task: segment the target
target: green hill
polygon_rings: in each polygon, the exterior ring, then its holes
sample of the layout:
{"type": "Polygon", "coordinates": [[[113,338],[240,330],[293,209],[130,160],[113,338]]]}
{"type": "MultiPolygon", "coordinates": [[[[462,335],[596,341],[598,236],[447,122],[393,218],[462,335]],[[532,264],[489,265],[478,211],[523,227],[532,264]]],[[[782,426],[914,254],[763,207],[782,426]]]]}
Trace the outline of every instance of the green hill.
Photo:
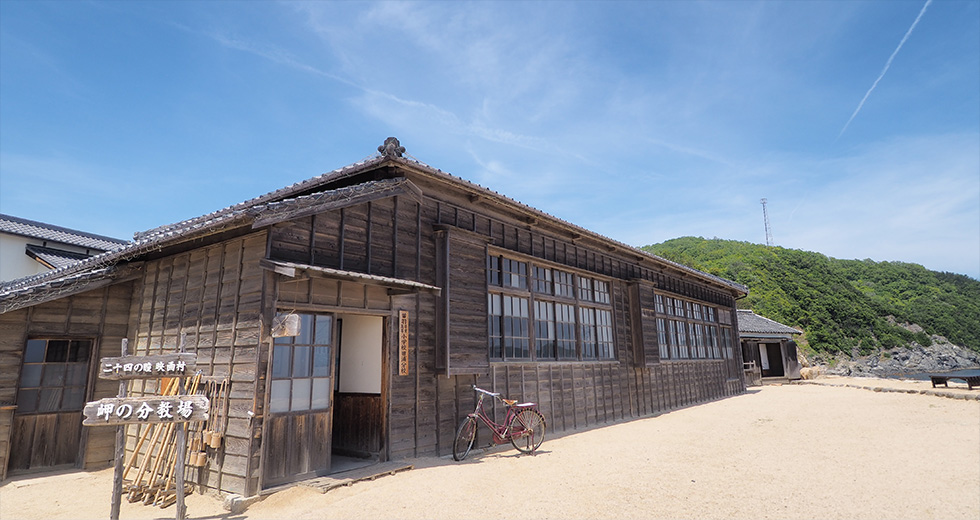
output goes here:
{"type": "Polygon", "coordinates": [[[805,341],[813,351],[827,353],[869,354],[914,341],[923,345],[932,344],[927,334],[939,334],[956,344],[980,352],[980,282],[964,275],[931,271],[918,264],[834,259],[818,253],[727,240],[684,237],[640,248],[660,256],[748,286],[751,294],[738,302],[739,308],[749,308],[764,316],[805,331],[805,341]],[[894,323],[916,323],[927,332],[915,334],[894,323]]]}

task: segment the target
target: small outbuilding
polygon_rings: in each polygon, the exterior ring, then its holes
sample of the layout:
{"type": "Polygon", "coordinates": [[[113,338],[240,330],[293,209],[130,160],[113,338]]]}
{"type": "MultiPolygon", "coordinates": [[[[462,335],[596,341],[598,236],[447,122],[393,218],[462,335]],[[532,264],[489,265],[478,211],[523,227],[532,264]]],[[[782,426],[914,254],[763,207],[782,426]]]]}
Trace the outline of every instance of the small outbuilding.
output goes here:
{"type": "Polygon", "coordinates": [[[797,349],[793,336],[803,332],[757,314],[750,310],[738,309],[738,327],[747,383],[755,382],[761,384],[761,378],[783,378],[791,380],[801,379],[801,366],[798,360],[797,349]]]}

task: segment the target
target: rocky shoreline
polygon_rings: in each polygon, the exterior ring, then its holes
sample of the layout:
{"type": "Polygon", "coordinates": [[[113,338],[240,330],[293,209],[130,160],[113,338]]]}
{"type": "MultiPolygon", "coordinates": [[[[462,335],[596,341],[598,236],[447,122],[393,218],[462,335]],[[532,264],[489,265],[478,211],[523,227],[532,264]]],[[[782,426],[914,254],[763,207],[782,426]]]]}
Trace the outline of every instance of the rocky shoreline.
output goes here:
{"type": "Polygon", "coordinates": [[[924,346],[914,342],[906,347],[897,347],[867,356],[848,356],[842,353],[830,359],[822,359],[815,355],[810,367],[823,374],[858,377],[890,377],[928,373],[939,373],[959,370],[980,369],[980,353],[952,343],[942,336],[931,335],[932,345],[924,346]]]}

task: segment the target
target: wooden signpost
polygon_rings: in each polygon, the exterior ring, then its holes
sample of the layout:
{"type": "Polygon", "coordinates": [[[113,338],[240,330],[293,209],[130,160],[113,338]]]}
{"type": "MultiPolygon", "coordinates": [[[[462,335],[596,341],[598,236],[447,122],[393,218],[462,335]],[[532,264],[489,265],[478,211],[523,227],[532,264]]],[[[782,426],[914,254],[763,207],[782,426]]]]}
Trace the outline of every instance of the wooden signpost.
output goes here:
{"type": "MultiPolygon", "coordinates": [[[[184,504],[184,461],[186,449],[185,425],[189,422],[207,420],[210,405],[208,397],[200,395],[166,395],[143,397],[127,397],[126,384],[128,380],[158,378],[178,378],[191,375],[196,367],[196,354],[183,353],[184,339],[182,335],[179,353],[172,354],[145,356],[128,356],[128,340],[122,339],[121,357],[101,358],[100,363],[99,378],[120,381],[118,396],[87,403],[83,411],[83,426],[117,426],[114,479],[110,519],[118,520],[122,494],[123,466],[125,455],[125,426],[129,424],[150,423],[164,423],[177,428],[176,435],[177,446],[175,463],[177,520],[184,520],[186,511],[184,504]]],[[[177,383],[178,390],[183,388],[177,383]]]]}

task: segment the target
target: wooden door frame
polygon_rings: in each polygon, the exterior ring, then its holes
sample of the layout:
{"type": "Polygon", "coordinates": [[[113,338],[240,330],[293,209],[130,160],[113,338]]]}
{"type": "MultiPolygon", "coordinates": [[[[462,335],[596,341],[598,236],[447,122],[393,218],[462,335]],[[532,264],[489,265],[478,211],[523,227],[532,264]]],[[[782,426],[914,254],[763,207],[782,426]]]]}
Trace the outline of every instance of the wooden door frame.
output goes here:
{"type": "MultiPolygon", "coordinates": [[[[261,429],[261,442],[259,450],[258,483],[256,492],[260,493],[267,488],[266,475],[266,468],[268,464],[268,455],[269,445],[268,440],[270,419],[273,415],[269,408],[271,396],[273,359],[274,355],[275,339],[270,333],[265,344],[268,351],[265,374],[265,383],[263,407],[263,419],[261,429]]],[[[292,310],[302,314],[323,315],[330,315],[333,321],[331,328],[331,356],[338,356],[339,332],[337,325],[337,317],[339,313],[336,309],[325,309],[312,307],[300,309],[290,306],[292,310]]],[[[328,414],[328,426],[332,436],[333,407],[335,406],[332,389],[339,374],[331,372],[330,406],[322,412],[328,414]]],[[[286,486],[304,479],[275,483],[268,487],[286,486]]],[[[272,305],[271,313],[273,316],[280,311],[279,301],[275,301],[272,305]]],[[[287,412],[279,415],[297,415],[302,412],[287,412]]],[[[330,365],[332,372],[335,364],[332,358],[330,365]]],[[[311,409],[301,413],[315,413],[311,409]]]]}
{"type": "MultiPolygon", "coordinates": [[[[391,374],[391,346],[393,342],[397,342],[397,330],[392,328],[392,324],[397,322],[392,318],[392,311],[370,311],[362,309],[351,309],[346,311],[337,310],[335,316],[341,318],[346,315],[355,315],[377,317],[382,318],[381,331],[381,363],[380,408],[381,412],[380,423],[380,443],[378,455],[378,462],[386,462],[390,457],[388,422],[390,413],[389,402],[391,374]]],[[[340,354],[340,340],[338,336],[338,357],[340,354]]],[[[339,382],[340,375],[339,370],[336,376],[339,382]]]]}

